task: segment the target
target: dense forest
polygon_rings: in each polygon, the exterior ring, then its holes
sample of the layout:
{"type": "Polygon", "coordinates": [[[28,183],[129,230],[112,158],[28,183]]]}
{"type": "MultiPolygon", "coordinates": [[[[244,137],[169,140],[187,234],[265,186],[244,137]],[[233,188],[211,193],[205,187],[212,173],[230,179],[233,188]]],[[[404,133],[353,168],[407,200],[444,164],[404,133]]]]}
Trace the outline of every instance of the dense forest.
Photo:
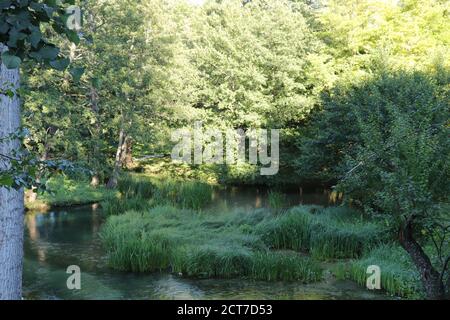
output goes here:
{"type": "MultiPolygon", "coordinates": [[[[24,209],[29,215],[62,207],[99,203],[106,220],[98,232],[111,269],[136,273],[169,273],[191,278],[240,278],[263,281],[321,282],[330,262],[332,278],[366,284],[366,270],[369,265],[380,266],[383,293],[397,297],[417,299],[444,299],[450,295],[450,119],[450,2],[445,0],[228,0],[187,1],[167,0],[113,0],[47,1],[9,0],[0,2],[1,81],[0,138],[0,299],[20,299],[22,292],[24,209]],[[244,160],[229,164],[218,158],[208,163],[172,161],[175,132],[191,132],[200,122],[202,131],[279,130],[279,169],[274,175],[260,175],[263,164],[244,160]],[[217,194],[235,188],[261,190],[265,204],[249,210],[224,210],[211,206],[217,194]],[[286,189],[302,193],[322,189],[331,203],[289,203],[286,189]],[[71,13],[66,12],[67,5],[79,5],[82,19],[80,25],[70,26],[71,13]]],[[[201,143],[200,151],[210,150],[218,136],[201,143]]],[[[253,147],[244,141],[243,153],[253,147]]]]}

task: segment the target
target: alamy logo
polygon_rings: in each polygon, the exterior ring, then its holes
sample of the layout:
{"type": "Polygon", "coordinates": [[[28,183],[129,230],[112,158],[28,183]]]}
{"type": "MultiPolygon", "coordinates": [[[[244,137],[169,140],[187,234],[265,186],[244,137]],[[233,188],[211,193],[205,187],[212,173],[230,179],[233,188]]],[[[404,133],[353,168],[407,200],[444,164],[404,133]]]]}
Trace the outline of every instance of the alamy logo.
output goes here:
{"type": "Polygon", "coordinates": [[[67,288],[70,290],[80,290],[81,288],[81,271],[79,266],[75,265],[70,265],[67,269],[66,273],[71,274],[68,278],[66,282],[67,288]]]}
{"type": "Polygon", "coordinates": [[[231,165],[239,163],[243,163],[247,161],[246,152],[248,149],[248,163],[255,165],[259,164],[262,166],[260,170],[260,175],[277,175],[279,168],[279,129],[274,129],[270,130],[270,143],[269,140],[269,131],[266,129],[252,129],[245,131],[241,129],[234,130],[230,128],[224,132],[218,129],[214,129],[210,128],[203,130],[202,122],[196,122],[193,130],[187,129],[178,129],[174,131],[171,138],[173,142],[177,142],[172,151],[172,160],[179,161],[191,164],[221,164],[225,163],[231,165]]]}
{"type": "Polygon", "coordinates": [[[381,270],[379,266],[375,265],[369,265],[367,269],[366,274],[369,274],[369,277],[367,279],[366,285],[369,290],[373,290],[377,289],[377,290],[381,289],[381,270]]]}
{"type": "Polygon", "coordinates": [[[79,7],[72,5],[73,6],[69,6],[66,10],[66,13],[68,16],[66,23],[66,25],[69,30],[77,31],[77,32],[81,30],[82,19],[81,10],[79,7]]]}

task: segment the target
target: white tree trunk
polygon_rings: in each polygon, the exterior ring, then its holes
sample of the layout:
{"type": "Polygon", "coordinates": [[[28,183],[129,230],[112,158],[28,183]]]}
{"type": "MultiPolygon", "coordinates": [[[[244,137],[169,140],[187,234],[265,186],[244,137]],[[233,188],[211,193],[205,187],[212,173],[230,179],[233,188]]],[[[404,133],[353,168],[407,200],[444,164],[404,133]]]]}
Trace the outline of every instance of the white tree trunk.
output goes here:
{"type": "MultiPolygon", "coordinates": [[[[24,202],[23,189],[18,190],[3,188],[0,187],[0,300],[17,300],[22,298],[22,275],[23,253],[23,226],[24,202]]],[[[10,137],[12,133],[16,133],[20,126],[20,102],[17,95],[11,98],[0,93],[0,138],[10,137]]],[[[14,150],[19,150],[20,142],[17,138],[13,140],[0,141],[0,160],[0,171],[10,169],[10,162],[7,157],[16,157],[14,150]]],[[[19,69],[9,70],[1,63],[0,76],[0,88],[3,92],[11,89],[14,93],[19,87],[19,69]]],[[[0,52],[6,51],[6,47],[0,43],[0,52]]]]}

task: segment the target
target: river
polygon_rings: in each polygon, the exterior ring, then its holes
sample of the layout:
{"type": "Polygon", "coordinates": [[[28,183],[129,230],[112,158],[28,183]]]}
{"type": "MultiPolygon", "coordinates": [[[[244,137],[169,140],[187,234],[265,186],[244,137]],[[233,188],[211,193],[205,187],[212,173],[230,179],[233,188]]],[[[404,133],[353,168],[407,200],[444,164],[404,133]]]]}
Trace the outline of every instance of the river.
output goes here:
{"type": "MultiPolygon", "coordinates": [[[[105,219],[97,205],[60,209],[44,213],[28,213],[25,218],[24,261],[24,298],[29,299],[388,299],[387,295],[366,290],[350,281],[335,280],[332,276],[326,274],[323,282],[306,285],[294,282],[266,282],[236,279],[227,280],[221,279],[188,279],[169,274],[141,274],[117,272],[108,268],[106,255],[101,245],[98,232],[105,219]],[[68,290],[66,283],[69,276],[66,272],[69,265],[78,265],[81,269],[81,290],[68,290]]],[[[265,193],[256,189],[244,191],[233,188],[224,192],[220,192],[215,195],[215,206],[220,209],[247,208],[266,206],[265,193]]],[[[290,204],[329,204],[333,197],[327,192],[304,193],[300,191],[286,195],[290,204]]]]}

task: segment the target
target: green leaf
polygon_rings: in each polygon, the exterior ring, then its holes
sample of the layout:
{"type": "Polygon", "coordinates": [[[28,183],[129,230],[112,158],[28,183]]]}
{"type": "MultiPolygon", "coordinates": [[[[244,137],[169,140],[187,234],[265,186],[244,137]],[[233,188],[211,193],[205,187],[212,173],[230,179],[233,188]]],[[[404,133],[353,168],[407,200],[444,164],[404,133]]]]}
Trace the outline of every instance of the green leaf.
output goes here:
{"type": "Polygon", "coordinates": [[[81,77],[84,73],[85,69],[82,67],[75,67],[70,70],[70,74],[72,75],[74,81],[77,82],[81,79],[81,77]]]}
{"type": "Polygon", "coordinates": [[[68,40],[77,45],[80,43],[80,39],[77,33],[78,32],[76,32],[72,30],[68,30],[66,31],[66,35],[68,39],[68,40]]]}
{"type": "Polygon", "coordinates": [[[39,29],[34,29],[36,30],[33,30],[29,38],[30,40],[31,45],[35,48],[37,48],[38,45],[41,40],[42,36],[41,31],[40,33],[39,29]]]}
{"type": "Polygon", "coordinates": [[[13,178],[9,175],[0,175],[0,186],[5,187],[3,186],[10,187],[12,186],[14,182],[13,178]]]}
{"type": "Polygon", "coordinates": [[[61,71],[65,70],[69,65],[70,64],[70,60],[66,58],[62,58],[64,59],[61,59],[50,61],[50,66],[55,69],[61,71]]]}
{"type": "Polygon", "coordinates": [[[59,49],[55,47],[49,46],[44,46],[38,52],[42,59],[47,60],[55,60],[57,57],[59,53],[59,49]]]}
{"type": "Polygon", "coordinates": [[[10,52],[9,51],[5,51],[1,56],[2,62],[8,69],[15,69],[19,67],[21,63],[21,59],[18,57],[14,55],[10,54],[10,52]]]}

